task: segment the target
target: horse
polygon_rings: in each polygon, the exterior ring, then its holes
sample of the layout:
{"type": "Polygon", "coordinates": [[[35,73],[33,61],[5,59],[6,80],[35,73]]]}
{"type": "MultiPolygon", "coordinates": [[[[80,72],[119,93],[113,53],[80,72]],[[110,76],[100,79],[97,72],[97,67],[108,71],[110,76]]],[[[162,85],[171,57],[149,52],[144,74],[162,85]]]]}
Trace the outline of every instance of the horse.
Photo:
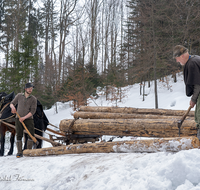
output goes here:
{"type": "MultiPolygon", "coordinates": [[[[4,92],[1,92],[0,95],[0,119],[5,120],[3,119],[8,118],[7,121],[8,122],[13,125],[15,124],[15,120],[14,116],[11,112],[10,105],[9,107],[9,102],[11,102],[14,97],[14,93],[12,93],[8,95],[4,92]]],[[[10,149],[8,153],[8,155],[12,155],[14,147],[14,141],[16,132],[15,129],[12,128],[8,126],[1,122],[0,123],[0,148],[1,146],[0,152],[0,156],[3,156],[4,154],[5,136],[6,131],[7,131],[11,132],[10,139],[10,145],[11,143],[10,149]]]]}
{"type": "MultiPolygon", "coordinates": [[[[15,115],[11,113],[10,104],[10,103],[14,98],[15,96],[14,92],[8,95],[4,92],[0,93],[0,119],[11,124],[15,125],[15,115]]],[[[37,107],[36,112],[33,116],[34,121],[35,133],[41,136],[43,136],[43,131],[45,131],[49,122],[44,112],[43,113],[43,108],[38,99],[37,102],[37,107]]],[[[12,128],[1,122],[0,123],[0,136],[1,134],[0,143],[0,156],[2,156],[4,155],[5,135],[6,131],[12,132],[11,133],[10,140],[10,145],[11,143],[10,149],[8,153],[8,155],[12,155],[13,153],[15,136],[16,132],[15,129],[12,128]]],[[[25,141],[23,150],[27,148],[27,144],[28,136],[29,135],[25,134],[25,141]]],[[[42,146],[42,142],[41,138],[36,140],[40,143],[35,147],[37,148],[41,148],[42,146]]]]}
{"type": "MultiPolygon", "coordinates": [[[[42,105],[39,101],[38,99],[37,101],[37,108],[35,114],[33,115],[35,131],[35,134],[42,136],[43,136],[43,131],[45,131],[46,130],[48,125],[49,125],[49,121],[46,116],[43,110],[43,106],[42,105]]],[[[37,138],[36,138],[39,143],[38,145],[33,145],[37,147],[35,148],[42,148],[42,140],[37,138]]],[[[27,146],[28,134],[25,134],[25,138],[24,149],[27,149],[27,146]]]]}

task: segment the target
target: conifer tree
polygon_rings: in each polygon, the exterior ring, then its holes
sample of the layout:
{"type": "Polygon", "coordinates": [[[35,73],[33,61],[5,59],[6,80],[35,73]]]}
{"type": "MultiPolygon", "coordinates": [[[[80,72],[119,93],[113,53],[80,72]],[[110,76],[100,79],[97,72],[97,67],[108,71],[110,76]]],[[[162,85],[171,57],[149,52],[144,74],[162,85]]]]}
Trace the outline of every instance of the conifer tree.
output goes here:
{"type": "Polygon", "coordinates": [[[28,82],[33,82],[36,77],[37,77],[38,71],[38,56],[36,50],[35,52],[36,45],[34,45],[34,41],[32,37],[26,32],[25,31],[25,35],[20,40],[19,46],[21,51],[12,50],[12,51],[9,57],[9,67],[7,68],[3,68],[1,74],[2,80],[1,85],[1,89],[6,92],[15,91],[16,93],[20,92],[23,88],[24,84],[28,82]]]}

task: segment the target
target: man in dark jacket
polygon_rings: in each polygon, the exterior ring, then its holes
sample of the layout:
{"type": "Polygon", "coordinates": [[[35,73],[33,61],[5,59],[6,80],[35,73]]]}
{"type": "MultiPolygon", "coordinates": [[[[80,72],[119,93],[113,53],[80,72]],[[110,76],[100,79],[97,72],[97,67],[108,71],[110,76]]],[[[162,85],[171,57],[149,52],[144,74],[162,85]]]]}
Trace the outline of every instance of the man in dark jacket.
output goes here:
{"type": "MultiPolygon", "coordinates": [[[[22,157],[23,156],[22,149],[22,141],[24,126],[23,128],[22,122],[24,122],[24,123],[31,134],[33,137],[34,135],[34,124],[33,115],[35,114],[37,106],[37,100],[35,96],[31,95],[32,91],[34,86],[30,83],[27,83],[25,86],[25,92],[23,93],[18,93],[15,97],[11,102],[10,106],[11,110],[11,112],[15,114],[16,113],[16,109],[15,106],[18,105],[17,107],[17,111],[20,117],[19,119],[16,115],[16,122],[15,122],[17,137],[17,146],[18,152],[16,156],[18,158],[22,157]]],[[[33,142],[30,136],[29,137],[27,144],[27,149],[32,149],[33,143],[33,142]]]]}
{"type": "Polygon", "coordinates": [[[186,87],[186,95],[190,97],[191,95],[190,106],[193,108],[196,104],[195,113],[195,122],[197,123],[198,133],[197,131],[197,136],[199,139],[200,141],[200,56],[194,55],[189,55],[188,50],[188,49],[181,45],[177,45],[174,49],[173,56],[176,60],[176,62],[178,62],[182,65],[184,66],[184,73],[183,71],[184,76],[184,80],[186,87]]]}

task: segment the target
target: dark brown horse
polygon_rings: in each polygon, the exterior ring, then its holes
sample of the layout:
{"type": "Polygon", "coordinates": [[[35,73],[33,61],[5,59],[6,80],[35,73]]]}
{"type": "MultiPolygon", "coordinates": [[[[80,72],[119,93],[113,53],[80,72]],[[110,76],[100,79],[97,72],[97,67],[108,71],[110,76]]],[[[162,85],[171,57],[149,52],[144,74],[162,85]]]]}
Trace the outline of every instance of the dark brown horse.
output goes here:
{"type": "MultiPolygon", "coordinates": [[[[10,104],[10,103],[13,99],[15,96],[14,92],[8,95],[4,92],[0,93],[0,119],[11,124],[15,125],[15,115],[11,113],[10,104]]],[[[49,122],[46,116],[43,111],[43,108],[39,101],[37,101],[37,108],[36,112],[33,117],[34,117],[35,133],[41,136],[43,136],[43,132],[41,131],[45,131],[49,122]]],[[[10,145],[11,143],[10,149],[8,153],[8,155],[12,155],[13,153],[15,137],[16,131],[12,128],[8,126],[1,122],[0,123],[0,156],[3,156],[4,154],[5,137],[6,131],[7,131],[11,132],[10,139],[10,145]]],[[[41,148],[42,146],[42,140],[38,139],[37,139],[39,143],[36,148],[41,148]]],[[[27,145],[27,141],[28,137],[29,136],[25,135],[25,140],[24,149],[26,149],[27,145]]]]}

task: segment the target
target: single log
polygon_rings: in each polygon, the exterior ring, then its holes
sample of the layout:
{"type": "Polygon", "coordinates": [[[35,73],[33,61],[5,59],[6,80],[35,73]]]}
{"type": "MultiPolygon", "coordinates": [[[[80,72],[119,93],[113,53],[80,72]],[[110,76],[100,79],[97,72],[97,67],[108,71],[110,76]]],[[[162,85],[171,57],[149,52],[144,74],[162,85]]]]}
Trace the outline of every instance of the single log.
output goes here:
{"type": "MultiPolygon", "coordinates": [[[[95,106],[97,107],[87,106],[81,106],[79,110],[79,111],[90,112],[103,112],[120,113],[124,113],[131,114],[135,113],[140,114],[149,114],[166,115],[172,115],[183,116],[187,110],[179,110],[161,109],[144,109],[140,108],[122,107],[101,107],[95,106]]],[[[194,116],[194,111],[190,111],[188,115],[189,116],[194,116]]]]}
{"type": "Polygon", "coordinates": [[[30,150],[28,149],[23,151],[23,155],[26,156],[42,156],[53,155],[70,154],[91,153],[118,153],[125,152],[123,153],[142,152],[147,152],[149,153],[163,151],[167,151],[176,152],[182,150],[186,150],[194,148],[199,148],[199,139],[196,137],[187,137],[183,138],[180,137],[176,138],[169,138],[153,139],[143,140],[125,141],[107,142],[93,143],[77,144],[65,146],[53,147],[38,149],[34,149],[30,150]]]}
{"type": "MultiPolygon", "coordinates": [[[[177,119],[177,120],[181,119],[181,116],[171,115],[167,115],[169,116],[164,115],[142,114],[129,114],[119,113],[101,112],[91,112],[77,111],[79,112],[75,112],[73,116],[74,116],[74,118],[91,119],[177,119]]],[[[186,119],[194,119],[193,117],[189,117],[186,119]]]]}
{"type": "MultiPolygon", "coordinates": [[[[94,119],[77,119],[71,127],[70,126],[73,120],[71,119],[61,120],[59,127],[61,131],[67,133],[71,130],[73,134],[84,135],[102,135],[125,136],[129,136],[152,137],[177,137],[179,133],[178,130],[178,125],[177,120],[173,120],[167,119],[169,120],[156,119],[158,120],[152,119],[100,119],[102,120],[94,119]]],[[[185,120],[181,127],[181,132],[180,136],[196,136],[197,130],[195,121],[191,120],[185,120]]]]}

